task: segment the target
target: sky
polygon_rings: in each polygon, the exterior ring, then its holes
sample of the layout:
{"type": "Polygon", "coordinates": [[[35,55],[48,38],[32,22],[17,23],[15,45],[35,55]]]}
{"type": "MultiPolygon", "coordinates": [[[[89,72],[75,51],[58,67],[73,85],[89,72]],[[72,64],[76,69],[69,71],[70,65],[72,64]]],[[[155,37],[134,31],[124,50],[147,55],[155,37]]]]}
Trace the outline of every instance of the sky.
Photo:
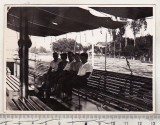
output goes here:
{"type": "MultiPolygon", "coordinates": [[[[105,42],[107,37],[107,42],[111,41],[112,39],[112,38],[108,32],[108,29],[104,28],[100,28],[93,30],[89,30],[81,32],[75,33],[69,33],[55,37],[53,36],[46,37],[42,37],[30,36],[30,38],[32,42],[32,47],[35,47],[35,45],[38,49],[41,45],[42,46],[48,50],[51,50],[51,43],[54,42],[59,39],[65,38],[69,38],[74,39],[79,43],[80,43],[85,46],[86,46],[93,43],[95,44],[100,41],[101,42],[105,42]]],[[[9,50],[18,48],[18,44],[17,44],[19,37],[19,33],[14,31],[7,28],[6,27],[5,36],[5,40],[4,38],[6,48],[9,49],[9,50]]],[[[146,18],[147,24],[147,29],[146,31],[142,30],[138,35],[137,33],[137,37],[147,35],[145,34],[149,34],[153,35],[155,28],[153,24],[154,24],[154,20],[153,17],[148,17],[150,18],[146,18]]],[[[126,29],[125,37],[133,38],[133,34],[130,28],[130,26],[127,26],[126,29]]],[[[93,14],[96,16],[105,16],[100,13],[94,12],[93,10],[92,14],[93,14]]]]}

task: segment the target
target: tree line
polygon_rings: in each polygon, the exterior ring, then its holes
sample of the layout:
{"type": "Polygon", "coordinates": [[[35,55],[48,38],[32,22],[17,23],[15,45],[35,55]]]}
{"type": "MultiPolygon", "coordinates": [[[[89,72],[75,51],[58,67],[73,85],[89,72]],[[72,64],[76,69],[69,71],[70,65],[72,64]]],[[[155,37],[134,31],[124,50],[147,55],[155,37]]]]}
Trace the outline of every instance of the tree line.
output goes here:
{"type": "MultiPolygon", "coordinates": [[[[107,49],[107,56],[111,57],[120,58],[126,57],[130,59],[135,59],[147,61],[152,61],[153,53],[153,36],[149,35],[138,37],[135,40],[131,38],[126,38],[122,37],[120,40],[118,37],[113,41],[109,42],[106,47],[104,45],[101,47],[94,45],[94,53],[103,55],[105,54],[105,50],[106,49],[107,49]]],[[[60,53],[65,52],[71,51],[74,52],[91,52],[92,47],[91,45],[87,46],[83,46],[82,44],[78,43],[73,39],[69,39],[63,38],[64,39],[60,39],[55,42],[52,43],[52,50],[60,53]]]]}
{"type": "MultiPolygon", "coordinates": [[[[140,60],[145,61],[152,61],[153,55],[153,36],[149,35],[144,36],[138,37],[135,40],[130,38],[121,38],[121,40],[116,40],[111,42],[107,44],[107,54],[112,57],[118,57],[118,58],[122,57],[126,57],[132,59],[140,60]]],[[[106,48],[100,48],[103,49],[103,54],[105,50],[105,49],[106,48]]]]}
{"type": "Polygon", "coordinates": [[[30,52],[33,53],[37,54],[40,53],[45,53],[49,52],[45,49],[47,48],[45,48],[41,46],[42,47],[36,48],[38,47],[34,47],[30,48],[30,52]]]}

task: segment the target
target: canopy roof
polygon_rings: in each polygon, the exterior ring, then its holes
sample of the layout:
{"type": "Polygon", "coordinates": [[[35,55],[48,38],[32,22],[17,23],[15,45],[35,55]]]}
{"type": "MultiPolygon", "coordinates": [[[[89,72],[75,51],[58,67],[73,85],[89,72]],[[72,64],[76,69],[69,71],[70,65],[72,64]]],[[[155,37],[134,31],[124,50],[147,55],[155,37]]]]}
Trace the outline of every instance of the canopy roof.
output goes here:
{"type": "Polygon", "coordinates": [[[136,20],[137,19],[148,17],[153,16],[153,8],[151,7],[91,7],[91,8],[96,10],[102,12],[112,15],[119,17],[127,18],[136,20]]]}
{"type": "Polygon", "coordinates": [[[7,15],[7,27],[11,29],[19,32],[20,30],[19,24],[20,20],[20,8],[26,9],[24,10],[28,12],[27,18],[28,16],[28,31],[29,35],[40,36],[56,36],[71,32],[77,32],[82,31],[95,29],[101,27],[109,28],[111,29],[115,29],[123,26],[126,24],[123,22],[114,21],[109,17],[97,17],[93,15],[87,10],[77,7],[11,7],[8,12],[7,15]]]}

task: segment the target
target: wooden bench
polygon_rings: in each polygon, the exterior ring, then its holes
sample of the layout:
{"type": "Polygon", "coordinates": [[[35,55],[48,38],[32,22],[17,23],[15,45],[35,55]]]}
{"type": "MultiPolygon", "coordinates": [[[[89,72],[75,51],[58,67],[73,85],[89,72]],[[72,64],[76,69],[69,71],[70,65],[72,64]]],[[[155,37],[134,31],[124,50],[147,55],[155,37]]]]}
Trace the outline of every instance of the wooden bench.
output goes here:
{"type": "MultiPolygon", "coordinates": [[[[51,111],[53,110],[46,105],[40,100],[35,96],[29,96],[29,98],[28,99],[24,98],[23,99],[19,98],[20,92],[20,83],[19,79],[12,75],[6,75],[6,86],[7,102],[7,108],[8,110],[12,110],[29,111],[51,111]]],[[[34,89],[30,87],[29,88],[30,91],[34,89]]]]}
{"type": "Polygon", "coordinates": [[[152,79],[143,77],[118,73],[106,71],[96,70],[94,70],[86,86],[81,88],[79,90],[75,88],[73,89],[75,94],[80,94],[84,99],[84,97],[91,101],[100,103],[100,105],[107,109],[108,109],[109,106],[110,108],[122,111],[152,111],[153,109],[152,96],[152,79]]]}
{"type": "MultiPolygon", "coordinates": [[[[6,93],[9,98],[18,97],[20,94],[20,80],[16,77],[13,75],[6,75],[6,93]]],[[[29,90],[31,91],[35,89],[29,86],[29,90]]]]}
{"type": "Polygon", "coordinates": [[[50,108],[40,100],[36,97],[34,96],[29,96],[28,99],[24,98],[23,99],[17,98],[11,98],[13,99],[7,98],[7,110],[20,111],[54,111],[50,108]]]}
{"type": "Polygon", "coordinates": [[[7,75],[6,78],[6,91],[7,97],[8,95],[10,99],[11,98],[19,96],[20,92],[20,83],[19,79],[12,75],[7,75]]]}

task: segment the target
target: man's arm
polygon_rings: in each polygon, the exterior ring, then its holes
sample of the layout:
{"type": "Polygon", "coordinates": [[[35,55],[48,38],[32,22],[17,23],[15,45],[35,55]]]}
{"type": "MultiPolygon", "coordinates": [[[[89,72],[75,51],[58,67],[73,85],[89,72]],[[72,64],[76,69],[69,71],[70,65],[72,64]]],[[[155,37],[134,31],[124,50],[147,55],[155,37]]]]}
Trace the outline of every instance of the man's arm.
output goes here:
{"type": "Polygon", "coordinates": [[[90,76],[91,72],[85,72],[87,73],[83,76],[78,76],[81,78],[82,78],[86,79],[90,76]]]}
{"type": "Polygon", "coordinates": [[[52,68],[50,65],[50,69],[49,67],[47,74],[49,74],[51,72],[52,68]]]}

